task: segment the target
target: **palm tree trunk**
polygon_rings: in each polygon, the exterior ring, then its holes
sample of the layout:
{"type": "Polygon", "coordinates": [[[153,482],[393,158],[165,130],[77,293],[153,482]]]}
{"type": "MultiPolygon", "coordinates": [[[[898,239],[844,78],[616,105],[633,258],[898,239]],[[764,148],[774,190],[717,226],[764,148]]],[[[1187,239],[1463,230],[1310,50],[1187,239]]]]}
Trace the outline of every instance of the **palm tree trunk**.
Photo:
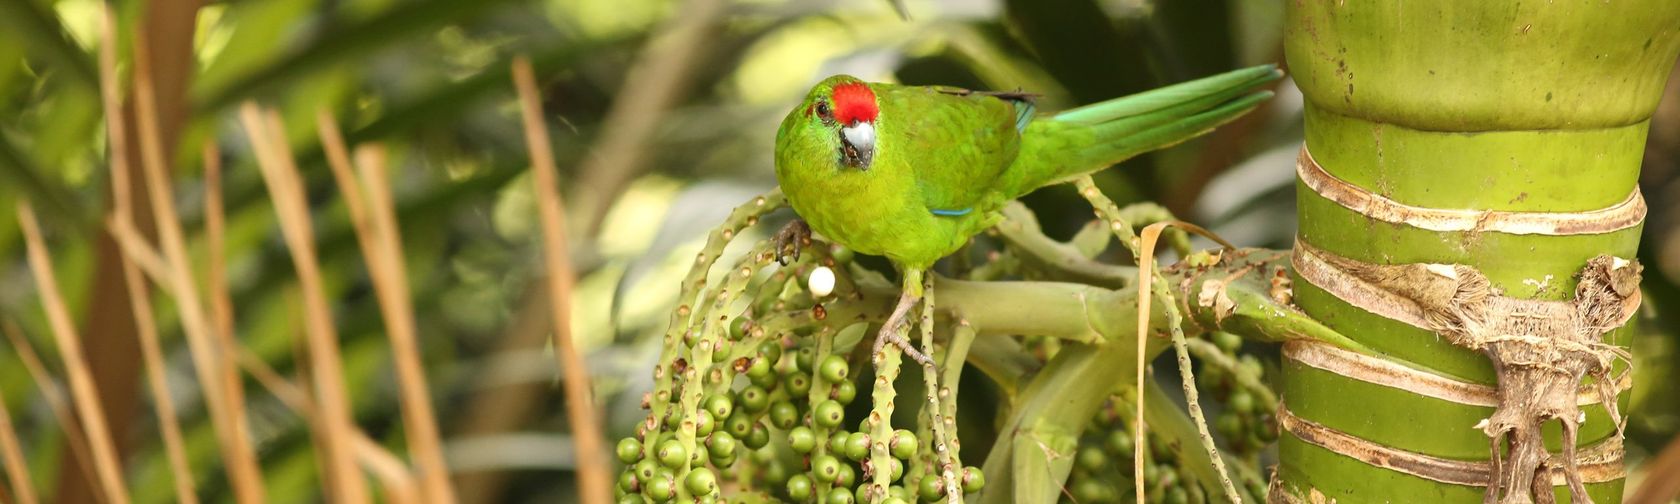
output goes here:
{"type": "Polygon", "coordinates": [[[1369,357],[1322,345],[1291,343],[1284,350],[1281,461],[1271,494],[1272,501],[1438,502],[1620,501],[1623,479],[1618,413],[1626,410],[1627,320],[1638,303],[1636,251],[1645,210],[1636,185],[1649,121],[1680,48],[1680,3],[1669,0],[1602,1],[1290,0],[1285,44],[1290,73],[1306,97],[1306,140],[1299,163],[1295,301],[1308,314],[1377,352],[1369,357]]]}

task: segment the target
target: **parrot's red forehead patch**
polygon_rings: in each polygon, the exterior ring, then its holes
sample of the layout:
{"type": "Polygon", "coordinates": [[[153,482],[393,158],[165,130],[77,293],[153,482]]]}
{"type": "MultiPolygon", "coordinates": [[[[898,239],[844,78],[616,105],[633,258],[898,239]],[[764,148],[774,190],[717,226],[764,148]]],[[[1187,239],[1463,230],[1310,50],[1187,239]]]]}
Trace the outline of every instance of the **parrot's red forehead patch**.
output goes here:
{"type": "Polygon", "coordinates": [[[875,96],[871,89],[865,84],[860,82],[847,82],[833,87],[832,100],[834,104],[836,120],[843,125],[850,124],[855,121],[872,122],[876,120],[879,111],[875,96]]]}

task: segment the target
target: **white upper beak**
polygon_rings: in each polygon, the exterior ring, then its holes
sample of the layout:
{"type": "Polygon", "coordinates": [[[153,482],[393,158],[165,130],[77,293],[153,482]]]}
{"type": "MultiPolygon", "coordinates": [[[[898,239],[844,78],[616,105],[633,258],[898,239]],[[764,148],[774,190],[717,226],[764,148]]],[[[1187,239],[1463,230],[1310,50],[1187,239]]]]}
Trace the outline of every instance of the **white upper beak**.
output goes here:
{"type": "Polygon", "coordinates": [[[871,123],[859,121],[846,126],[841,129],[842,134],[846,141],[856,148],[862,151],[869,151],[873,149],[876,136],[874,127],[871,123]]]}

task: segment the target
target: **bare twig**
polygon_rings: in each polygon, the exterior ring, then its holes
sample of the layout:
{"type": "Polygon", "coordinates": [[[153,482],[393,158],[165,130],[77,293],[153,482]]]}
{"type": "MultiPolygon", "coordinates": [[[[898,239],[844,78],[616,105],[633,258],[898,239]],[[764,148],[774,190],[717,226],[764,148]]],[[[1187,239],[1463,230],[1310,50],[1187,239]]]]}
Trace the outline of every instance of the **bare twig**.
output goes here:
{"type": "Polygon", "coordinates": [[[0,325],[0,332],[3,332],[9,343],[17,352],[27,372],[40,390],[65,437],[67,445],[77,461],[77,465],[86,481],[95,481],[95,472],[89,464],[91,460],[90,451],[69,406],[64,399],[65,395],[58,383],[49,374],[40,356],[12,320],[6,319],[0,325]]]}
{"type": "MultiPolygon", "coordinates": [[[[1139,271],[1137,318],[1137,390],[1142,391],[1145,385],[1146,345],[1149,328],[1152,295],[1158,294],[1164,298],[1162,305],[1176,353],[1191,415],[1196,422],[1203,446],[1207,450],[1225,493],[1230,501],[1241,502],[1241,497],[1231,480],[1209,432],[1199,406],[1190,367],[1180,315],[1170,287],[1162,277],[1153,259],[1154,249],[1162,231],[1169,226],[1177,225],[1191,231],[1200,232],[1228,247],[1228,243],[1198,227],[1177,221],[1155,223],[1145,228],[1140,238],[1117,206],[1099,191],[1088,175],[1075,180],[1077,189],[1093,206],[1098,216],[1107,222],[1111,232],[1138,259],[1139,271]]],[[[1143,455],[1146,445],[1143,393],[1136,397],[1135,417],[1134,472],[1136,498],[1140,503],[1146,499],[1142,471],[1144,465],[1143,455]]]]}
{"type": "MultiPolygon", "coordinates": [[[[238,348],[231,297],[228,291],[226,277],[226,257],[221,178],[222,166],[220,152],[213,139],[205,142],[202,153],[205,173],[205,236],[208,259],[206,285],[210,311],[208,325],[214,328],[211,334],[218,349],[218,368],[222,376],[221,386],[227,397],[230,420],[242,444],[249,437],[244,384],[237,365],[232,363],[232,349],[238,348]]],[[[252,484],[258,492],[262,487],[260,471],[242,477],[253,478],[252,484]]]]}
{"type": "Polygon", "coordinates": [[[143,170],[162,249],[170,271],[168,282],[177,301],[183,329],[218,440],[218,445],[237,500],[242,503],[264,503],[262,478],[255,452],[250,443],[242,404],[233,404],[223,386],[229,371],[223,368],[229,364],[221,356],[192,277],[184,236],[170,190],[168,168],[162,144],[156,99],[153,92],[144,33],[135,33],[135,96],[143,170]]]}
{"type": "Polygon", "coordinates": [[[284,129],[277,114],[261,111],[256,104],[248,102],[241,107],[241,116],[254,150],[297,272],[304,302],[307,341],[310,352],[310,370],[319,399],[319,424],[323,429],[320,448],[327,465],[323,470],[333,502],[359,503],[367,500],[366,483],[356,466],[352,446],[355,428],[342,372],[336,331],[320,273],[309,212],[296,167],[284,140],[284,129]]]}
{"type": "MultiPolygon", "coordinates": [[[[183,444],[178,417],[164,370],[164,361],[147,286],[135,264],[127,255],[117,254],[134,315],[143,358],[165,449],[172,471],[172,477],[179,503],[194,504],[198,502],[192,475],[183,444]]],[[[122,120],[116,58],[115,15],[107,4],[103,10],[102,29],[103,40],[99,52],[101,97],[105,112],[111,158],[110,164],[115,221],[132,224],[132,192],[126,130],[122,120]]]]}
{"type": "Polygon", "coordinates": [[[71,397],[86,432],[100,486],[109,500],[118,504],[126,504],[129,500],[116,450],[90,370],[85,359],[79,336],[61,296],[50,259],[34,213],[27,201],[19,201],[17,208],[18,218],[26,243],[28,260],[40,292],[40,297],[62,357],[71,390],[71,397]]]}
{"type": "MultiPolygon", "coordinates": [[[[924,363],[923,370],[928,416],[932,438],[930,445],[948,502],[954,504],[962,503],[962,494],[958,480],[958,472],[962,470],[957,464],[961,462],[952,457],[952,444],[957,440],[949,429],[954,427],[954,417],[948,426],[946,418],[940,411],[940,396],[943,392],[938,382],[939,370],[933,365],[924,363]]],[[[926,281],[920,324],[922,351],[931,357],[934,353],[934,293],[931,274],[926,281]]]]}
{"type": "Polygon", "coordinates": [[[702,50],[716,46],[707,42],[726,4],[721,0],[690,0],[679,8],[680,12],[661,28],[662,35],[654,38],[644,49],[630,69],[603,122],[605,126],[596,145],[579,170],[577,206],[584,220],[583,237],[596,236],[607,212],[619,193],[645,167],[646,144],[655,134],[665,111],[678,100],[700,62],[702,50]]]}
{"type": "Polygon", "coordinates": [[[0,462],[4,463],[6,474],[12,490],[13,496],[19,504],[36,504],[38,500],[30,476],[13,423],[12,418],[4,402],[0,400],[0,462]]]}
{"type": "MultiPolygon", "coordinates": [[[[351,450],[355,453],[355,458],[375,475],[385,492],[386,501],[396,504],[419,502],[414,479],[400,459],[359,430],[353,433],[351,450]]],[[[241,346],[232,350],[241,366],[248,372],[266,389],[296,414],[307,419],[317,418],[315,405],[302,387],[287,380],[260,358],[241,346]]]]}
{"type": "Polygon", "coordinates": [[[558,191],[558,175],[542,115],[540,99],[529,60],[522,56],[514,61],[512,72],[521,102],[524,128],[532,159],[533,185],[543,229],[544,252],[554,326],[554,346],[564,378],[568,416],[577,450],[581,502],[608,502],[611,498],[610,462],[606,458],[586,367],[574,344],[570,330],[570,309],[573,275],[566,241],[564,209],[558,191]]]}
{"type": "Polygon", "coordinates": [[[385,501],[392,504],[410,504],[422,502],[417,494],[419,487],[405,462],[362,432],[356,431],[352,448],[357,460],[373,474],[384,490],[385,501]]]}
{"type": "Polygon", "coordinates": [[[387,329],[396,370],[404,422],[410,449],[421,472],[422,495],[428,503],[452,503],[455,498],[444,459],[425,374],[421,359],[401,242],[391,199],[382,151],[368,147],[357,151],[362,180],[358,183],[342,135],[330,113],[324,108],[317,113],[318,130],[329,165],[339,185],[363,253],[387,329]]]}

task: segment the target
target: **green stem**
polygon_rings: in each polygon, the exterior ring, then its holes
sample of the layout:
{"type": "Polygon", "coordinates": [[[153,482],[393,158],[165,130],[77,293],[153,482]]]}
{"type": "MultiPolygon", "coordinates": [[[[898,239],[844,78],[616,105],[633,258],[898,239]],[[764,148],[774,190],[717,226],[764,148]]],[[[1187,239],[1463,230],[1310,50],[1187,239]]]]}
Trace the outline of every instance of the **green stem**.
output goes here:
{"type": "MultiPolygon", "coordinates": [[[[1140,268],[1148,268],[1153,271],[1154,281],[1150,287],[1153,293],[1161,297],[1178,364],[1182,385],[1188,405],[1188,410],[1195,422],[1201,443],[1218,474],[1220,482],[1227,496],[1234,501],[1241,502],[1241,496],[1231,481],[1200,407],[1178,308],[1171,288],[1155,263],[1151,260],[1150,264],[1140,264],[1140,268]]],[[[1110,222],[1110,228],[1135,257],[1144,258],[1147,251],[1113,202],[1103,196],[1089,176],[1082,176],[1075,182],[1080,194],[1090,201],[1100,215],[1110,222]]],[[[1138,451],[1134,461],[1137,467],[1134,474],[1139,484],[1138,499],[1143,499],[1141,454],[1147,439],[1143,434],[1145,422],[1134,422],[1137,432],[1135,437],[1138,451]]],[[[1136,336],[1141,339],[1146,336],[1140,333],[1136,336]]],[[[1139,402],[1140,411],[1143,405],[1139,402]]]]}
{"type": "MultiPolygon", "coordinates": [[[[938,372],[934,366],[928,365],[923,368],[924,387],[927,398],[926,408],[933,436],[929,444],[929,449],[937,463],[936,467],[945,488],[948,501],[954,504],[961,501],[961,493],[956,474],[958,469],[953,463],[951,444],[956,440],[947,430],[946,419],[955,417],[946,417],[941,412],[940,396],[944,391],[940,390],[938,372]]],[[[933,341],[935,290],[931,288],[932,278],[927,279],[929,285],[923,289],[923,307],[921,317],[922,352],[931,358],[934,354],[934,341],[933,341]]]]}

